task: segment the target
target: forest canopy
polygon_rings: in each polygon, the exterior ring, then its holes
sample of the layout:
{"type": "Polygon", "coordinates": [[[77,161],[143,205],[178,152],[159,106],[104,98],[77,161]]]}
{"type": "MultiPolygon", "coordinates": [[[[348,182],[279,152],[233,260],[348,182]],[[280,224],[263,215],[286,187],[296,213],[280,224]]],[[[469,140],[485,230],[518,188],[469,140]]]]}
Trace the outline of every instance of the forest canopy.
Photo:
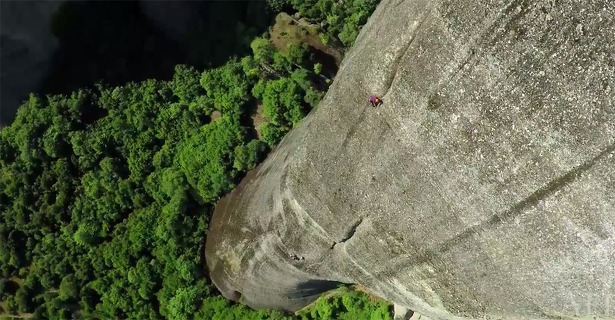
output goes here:
{"type": "MultiPolygon", "coordinates": [[[[215,319],[285,319],[290,317],[276,311],[255,311],[227,301],[219,295],[204,273],[204,242],[209,217],[217,200],[235,187],[246,172],[256,166],[290,129],[298,125],[324,95],[322,66],[302,45],[283,53],[276,49],[265,35],[250,40],[252,54],[230,59],[220,66],[202,71],[187,65],[176,65],[171,80],[151,79],[117,86],[99,85],[67,93],[43,96],[32,94],[20,107],[14,122],[0,131],[0,301],[1,313],[32,314],[37,318],[124,318],[215,319]],[[264,120],[255,124],[254,115],[260,112],[264,120]]],[[[375,1],[352,1],[344,9],[332,1],[272,1],[271,7],[291,6],[306,17],[329,22],[326,32],[350,46],[360,28],[376,5],[375,1]]],[[[319,311],[297,315],[304,319],[319,319],[333,311],[339,315],[374,310],[386,320],[389,315],[386,305],[368,302],[362,293],[347,293],[342,300],[329,299],[315,306],[319,311]]]]}

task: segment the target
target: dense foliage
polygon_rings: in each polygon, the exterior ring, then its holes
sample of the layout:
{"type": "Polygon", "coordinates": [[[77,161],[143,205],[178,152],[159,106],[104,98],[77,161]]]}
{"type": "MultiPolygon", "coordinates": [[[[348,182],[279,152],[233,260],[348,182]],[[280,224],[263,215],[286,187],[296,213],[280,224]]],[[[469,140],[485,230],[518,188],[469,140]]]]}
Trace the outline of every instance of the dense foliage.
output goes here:
{"type": "Polygon", "coordinates": [[[365,292],[353,290],[347,287],[341,287],[333,292],[333,294],[326,294],[318,299],[312,306],[296,313],[301,320],[354,320],[358,319],[373,320],[387,320],[392,318],[391,315],[390,305],[384,301],[374,297],[368,296],[365,292]]]}
{"type": "Polygon", "coordinates": [[[19,109],[16,121],[1,131],[0,211],[3,219],[0,231],[1,294],[8,297],[9,311],[32,312],[52,318],[64,318],[77,309],[82,317],[161,318],[185,319],[197,311],[211,291],[204,278],[201,253],[210,209],[220,195],[232,189],[244,173],[255,166],[280,136],[264,136],[263,141],[250,137],[245,119],[256,107],[257,101],[251,93],[257,84],[266,83],[262,93],[271,126],[284,126],[281,134],[302,117],[310,107],[305,101],[306,90],[312,90],[308,73],[297,75],[279,69],[280,78],[271,78],[249,56],[240,61],[233,60],[222,66],[201,73],[190,67],[178,66],[171,81],[150,80],[113,88],[100,86],[95,90],[81,90],[67,96],[32,97],[19,109]],[[212,121],[212,112],[220,112],[220,117],[212,121]],[[20,286],[8,279],[20,279],[20,286]]]}
{"type": "Polygon", "coordinates": [[[268,0],[269,6],[275,10],[282,10],[288,7],[291,7],[299,12],[301,16],[313,22],[323,24],[325,31],[322,36],[325,41],[331,36],[338,38],[347,48],[353,44],[361,28],[375,9],[380,0],[348,0],[344,1],[332,0],[268,0]]]}
{"type": "MultiPolygon", "coordinates": [[[[284,319],[288,317],[274,311],[254,311],[223,299],[208,282],[203,272],[203,242],[211,209],[220,196],[234,188],[246,171],[254,168],[272,147],[318,103],[324,94],[315,86],[322,66],[311,59],[304,46],[299,45],[281,53],[263,36],[249,42],[252,54],[201,72],[191,66],[177,65],[170,81],[150,80],[118,86],[103,85],[66,94],[43,96],[31,95],[19,109],[15,123],[0,130],[0,302],[1,312],[32,313],[39,318],[98,318],[241,319],[284,319]],[[266,121],[256,128],[250,117],[261,108],[266,121]]],[[[316,311],[299,315],[305,320],[337,315],[342,319],[360,318],[369,313],[375,319],[388,319],[386,305],[369,302],[364,294],[347,291],[340,297],[320,301],[314,307],[316,311]]],[[[353,18],[352,7],[367,10],[356,1],[344,11],[342,21],[357,19],[356,29],[364,18],[353,18]]],[[[315,19],[323,18],[324,11],[309,13],[307,6],[291,3],[315,19]]],[[[343,37],[343,27],[338,33],[330,23],[330,34],[343,37]]]]}

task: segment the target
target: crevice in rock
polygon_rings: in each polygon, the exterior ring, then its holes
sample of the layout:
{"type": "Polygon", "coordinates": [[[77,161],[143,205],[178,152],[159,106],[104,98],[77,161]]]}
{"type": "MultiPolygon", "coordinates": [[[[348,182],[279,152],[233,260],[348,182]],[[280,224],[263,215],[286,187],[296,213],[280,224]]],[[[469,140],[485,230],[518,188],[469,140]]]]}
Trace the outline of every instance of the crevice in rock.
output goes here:
{"type": "Polygon", "coordinates": [[[356,222],[354,223],[346,233],[346,234],[344,237],[339,243],[343,243],[353,237],[356,232],[357,228],[363,223],[364,220],[365,219],[361,218],[356,222]]]}
{"type": "Polygon", "coordinates": [[[403,49],[399,50],[399,52],[394,59],[392,63],[391,71],[389,72],[387,77],[385,81],[384,87],[386,88],[383,97],[389,93],[392,84],[397,77],[399,72],[399,65],[402,59],[407,53],[410,48],[411,44],[413,43],[416,38],[418,32],[426,19],[429,15],[429,13],[425,13],[421,18],[418,24],[414,30],[414,32],[411,38],[408,43],[404,45],[403,49]]]}
{"type": "Polygon", "coordinates": [[[542,200],[552,195],[566,186],[577,180],[582,174],[590,169],[599,161],[615,150],[615,143],[612,143],[599,154],[580,165],[574,168],[565,174],[551,181],[543,187],[537,190],[525,198],[514,205],[508,210],[498,215],[495,215],[487,221],[481,224],[469,228],[462,233],[442,244],[434,253],[443,253],[448,251],[464,240],[481,231],[497,225],[514,217],[522,213],[527,209],[536,205],[542,200]]]}
{"type": "MultiPolygon", "coordinates": [[[[458,235],[446,241],[438,247],[420,252],[411,255],[412,265],[418,265],[434,261],[438,257],[454,248],[465,240],[472,236],[517,216],[521,214],[526,210],[536,205],[542,200],[547,198],[578,179],[586,172],[593,167],[596,163],[615,151],[615,143],[612,143],[597,155],[569,171],[565,174],[551,181],[543,187],[537,190],[525,198],[514,205],[508,210],[498,215],[494,216],[484,223],[470,227],[458,235]]],[[[389,269],[395,269],[402,264],[408,264],[408,260],[403,259],[398,263],[392,265],[389,269]]],[[[378,277],[378,272],[373,276],[378,277]]]]}
{"type": "Polygon", "coordinates": [[[458,62],[456,66],[452,68],[448,75],[441,80],[433,92],[439,92],[443,86],[447,85],[456,78],[459,73],[472,61],[476,62],[480,56],[484,55],[484,48],[488,48],[493,47],[498,39],[502,39],[504,34],[509,31],[509,25],[517,22],[525,15],[529,12],[527,0],[513,0],[504,6],[495,17],[491,23],[476,36],[467,41],[469,49],[463,58],[458,62]],[[515,8],[520,8],[519,12],[514,12],[515,8]]]}
{"type": "Polygon", "coordinates": [[[472,47],[466,57],[461,61],[453,73],[449,78],[450,79],[454,79],[457,75],[460,71],[461,72],[464,68],[470,61],[475,55],[475,49],[473,48],[472,47]]]}
{"type": "Polygon", "coordinates": [[[348,143],[351,137],[355,134],[357,129],[360,123],[361,124],[362,123],[366,113],[367,108],[363,108],[363,109],[360,114],[358,120],[354,122],[354,123],[344,138],[344,139],[340,148],[340,149],[344,149],[348,143]]]}
{"type": "Polygon", "coordinates": [[[331,249],[333,249],[336,245],[345,243],[349,240],[355,235],[356,231],[360,225],[364,222],[364,218],[360,218],[352,225],[350,227],[340,241],[334,242],[330,248],[331,249]]]}

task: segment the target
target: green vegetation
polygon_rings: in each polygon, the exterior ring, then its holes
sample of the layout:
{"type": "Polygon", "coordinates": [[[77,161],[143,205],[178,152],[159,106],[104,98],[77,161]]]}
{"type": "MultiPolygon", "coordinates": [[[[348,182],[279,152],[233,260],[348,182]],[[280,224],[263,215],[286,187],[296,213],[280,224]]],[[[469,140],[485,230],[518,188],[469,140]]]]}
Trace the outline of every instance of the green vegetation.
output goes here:
{"type": "MultiPolygon", "coordinates": [[[[19,109],[14,123],[0,130],[0,299],[4,311],[15,314],[32,313],[35,318],[101,318],[238,319],[291,319],[276,311],[255,311],[223,299],[205,277],[202,257],[208,220],[216,200],[235,187],[248,170],[253,169],[266,155],[320,100],[325,92],[315,84],[321,80],[322,65],[309,55],[305,45],[295,43],[282,52],[275,49],[264,35],[248,42],[252,53],[201,72],[191,66],[177,65],[170,80],[147,80],[116,86],[102,84],[70,93],[44,96],[31,95],[19,109]],[[261,103],[265,121],[258,129],[249,121],[261,103]],[[260,140],[253,134],[255,129],[260,131],[260,140]]],[[[365,294],[344,289],[343,294],[322,300],[297,316],[303,319],[356,319],[360,318],[389,319],[386,304],[369,300],[365,294]]],[[[344,9],[342,21],[356,20],[356,26],[336,30],[331,24],[330,35],[342,37],[344,30],[358,30],[364,18],[354,18],[353,8],[367,9],[354,0],[351,7],[344,9]]],[[[319,10],[305,15],[324,19],[319,10]]],[[[56,21],[57,33],[67,27],[56,21]]],[[[291,1],[301,11],[308,7],[291,1]]],[[[361,10],[357,17],[369,15],[361,10]]]]}
{"type": "Polygon", "coordinates": [[[358,319],[385,320],[392,319],[391,314],[390,305],[384,301],[380,299],[368,296],[366,293],[346,287],[342,287],[327,294],[325,294],[310,306],[297,312],[297,316],[303,320],[354,320],[358,319]]]}
{"type": "MultiPolygon", "coordinates": [[[[257,83],[285,83],[282,87],[265,88],[263,96],[275,95],[277,99],[265,102],[272,116],[292,114],[292,123],[297,123],[304,114],[291,113],[293,109],[306,110],[311,106],[303,101],[305,92],[291,74],[279,79],[268,79],[257,66],[257,72],[244,72],[242,63],[233,60],[223,66],[200,73],[190,67],[178,66],[171,81],[150,80],[113,88],[100,86],[95,90],[81,90],[68,96],[56,95],[43,98],[32,95],[19,110],[15,122],[1,131],[0,140],[2,146],[0,184],[2,223],[0,230],[1,288],[11,311],[30,312],[53,318],[63,318],[78,310],[80,317],[161,318],[183,319],[198,311],[203,298],[211,295],[212,289],[204,279],[201,253],[207,225],[206,219],[217,199],[236,185],[243,174],[259,162],[278,136],[270,137],[265,141],[251,139],[242,121],[246,113],[257,106],[251,92],[257,83]],[[10,277],[23,278],[23,284],[13,291],[10,277]],[[210,115],[216,110],[222,116],[213,122],[210,115]],[[280,105],[292,102],[292,110],[280,105]]],[[[294,77],[305,84],[310,82],[305,73],[294,77]]],[[[280,136],[289,128],[283,127],[280,136]]]]}
{"type": "Polygon", "coordinates": [[[275,10],[280,10],[285,7],[291,6],[300,13],[301,16],[312,22],[324,25],[324,32],[321,36],[323,43],[327,44],[331,36],[338,38],[347,48],[353,44],[361,28],[375,9],[380,0],[350,0],[346,1],[328,0],[268,0],[269,6],[275,10]]]}

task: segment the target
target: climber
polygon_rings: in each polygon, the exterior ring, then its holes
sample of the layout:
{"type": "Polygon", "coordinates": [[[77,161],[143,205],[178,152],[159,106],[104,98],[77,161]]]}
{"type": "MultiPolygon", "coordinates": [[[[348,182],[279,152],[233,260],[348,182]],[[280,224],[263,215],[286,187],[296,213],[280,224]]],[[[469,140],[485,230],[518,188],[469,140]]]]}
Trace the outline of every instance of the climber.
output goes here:
{"type": "Polygon", "coordinates": [[[304,260],[304,257],[303,256],[299,256],[293,253],[291,253],[290,255],[289,253],[289,258],[293,259],[291,260],[299,261],[304,260]]]}
{"type": "Polygon", "coordinates": [[[378,97],[373,95],[371,95],[369,99],[369,101],[372,106],[372,107],[376,107],[382,104],[382,100],[378,97]]]}

